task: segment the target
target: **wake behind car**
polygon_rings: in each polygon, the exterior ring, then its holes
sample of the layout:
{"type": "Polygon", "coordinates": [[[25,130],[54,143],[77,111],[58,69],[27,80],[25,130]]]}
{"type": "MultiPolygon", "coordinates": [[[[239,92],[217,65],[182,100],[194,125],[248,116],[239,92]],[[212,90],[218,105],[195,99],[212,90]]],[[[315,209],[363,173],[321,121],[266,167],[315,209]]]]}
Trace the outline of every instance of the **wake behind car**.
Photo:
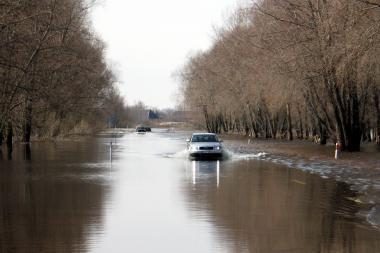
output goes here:
{"type": "Polygon", "coordinates": [[[190,139],[187,140],[188,144],[187,145],[187,149],[189,153],[190,158],[222,158],[223,154],[223,148],[221,142],[218,138],[216,134],[212,133],[193,133],[190,139]]]}

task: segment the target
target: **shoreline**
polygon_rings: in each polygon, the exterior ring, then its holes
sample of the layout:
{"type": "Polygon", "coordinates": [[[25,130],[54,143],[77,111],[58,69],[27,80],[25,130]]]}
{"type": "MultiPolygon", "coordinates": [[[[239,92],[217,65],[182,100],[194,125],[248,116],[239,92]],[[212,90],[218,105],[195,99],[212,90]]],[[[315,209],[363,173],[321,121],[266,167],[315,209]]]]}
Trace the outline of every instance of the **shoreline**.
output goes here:
{"type": "Polygon", "coordinates": [[[275,155],[305,159],[313,161],[317,160],[321,160],[338,165],[346,165],[350,167],[355,167],[363,169],[376,169],[380,170],[380,148],[374,143],[366,143],[362,144],[361,152],[353,152],[343,151],[339,152],[339,158],[335,160],[335,145],[331,143],[325,145],[321,145],[305,140],[296,140],[290,141],[286,140],[266,139],[250,139],[249,144],[247,137],[232,135],[219,135],[225,140],[230,143],[236,148],[248,153],[257,152],[263,152],[275,155]]]}

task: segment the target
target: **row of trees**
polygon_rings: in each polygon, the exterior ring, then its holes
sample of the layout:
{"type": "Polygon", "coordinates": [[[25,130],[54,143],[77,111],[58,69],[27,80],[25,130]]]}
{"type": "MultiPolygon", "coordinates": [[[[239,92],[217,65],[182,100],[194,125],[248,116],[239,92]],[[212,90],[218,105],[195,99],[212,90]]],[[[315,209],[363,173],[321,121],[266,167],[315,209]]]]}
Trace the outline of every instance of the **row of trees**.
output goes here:
{"type": "Polygon", "coordinates": [[[324,145],[328,138],[341,143],[344,149],[351,151],[359,151],[362,140],[376,140],[380,144],[380,60],[378,56],[380,52],[380,4],[374,1],[354,0],[262,0],[252,2],[236,11],[223,28],[218,31],[214,44],[210,49],[192,56],[181,71],[182,91],[185,104],[202,113],[207,130],[214,132],[244,132],[256,137],[275,138],[286,137],[291,140],[295,134],[298,138],[310,138],[314,136],[324,145]]]}
{"type": "Polygon", "coordinates": [[[106,117],[114,107],[123,107],[123,102],[114,87],[114,77],[104,60],[104,45],[94,34],[91,30],[89,20],[89,9],[93,3],[85,0],[0,0],[0,144],[5,137],[9,146],[12,142],[12,137],[15,136],[25,142],[29,142],[32,135],[45,136],[55,136],[72,132],[79,131],[84,128],[96,127],[96,124],[106,124],[106,117]]]}

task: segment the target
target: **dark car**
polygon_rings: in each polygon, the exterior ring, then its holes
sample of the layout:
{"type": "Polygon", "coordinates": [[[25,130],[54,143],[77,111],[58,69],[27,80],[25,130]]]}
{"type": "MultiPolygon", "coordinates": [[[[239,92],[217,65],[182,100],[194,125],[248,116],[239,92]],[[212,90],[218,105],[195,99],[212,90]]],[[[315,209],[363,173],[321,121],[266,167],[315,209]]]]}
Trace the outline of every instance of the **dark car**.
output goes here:
{"type": "Polygon", "coordinates": [[[136,126],[136,133],[141,134],[145,134],[146,132],[146,131],[145,127],[138,126],[137,128],[136,126]]]}

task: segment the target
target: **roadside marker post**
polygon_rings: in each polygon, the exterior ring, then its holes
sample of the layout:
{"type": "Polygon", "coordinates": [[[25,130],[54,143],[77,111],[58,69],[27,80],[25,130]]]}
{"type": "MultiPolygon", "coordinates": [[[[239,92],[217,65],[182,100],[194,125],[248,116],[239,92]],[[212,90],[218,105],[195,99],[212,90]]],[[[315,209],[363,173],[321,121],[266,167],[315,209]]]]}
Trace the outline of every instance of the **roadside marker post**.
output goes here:
{"type": "Polygon", "coordinates": [[[110,161],[112,165],[112,140],[110,143],[110,161]]]}
{"type": "Polygon", "coordinates": [[[339,158],[339,154],[341,149],[341,145],[338,141],[336,144],[335,155],[335,159],[338,160],[339,158]]]}

